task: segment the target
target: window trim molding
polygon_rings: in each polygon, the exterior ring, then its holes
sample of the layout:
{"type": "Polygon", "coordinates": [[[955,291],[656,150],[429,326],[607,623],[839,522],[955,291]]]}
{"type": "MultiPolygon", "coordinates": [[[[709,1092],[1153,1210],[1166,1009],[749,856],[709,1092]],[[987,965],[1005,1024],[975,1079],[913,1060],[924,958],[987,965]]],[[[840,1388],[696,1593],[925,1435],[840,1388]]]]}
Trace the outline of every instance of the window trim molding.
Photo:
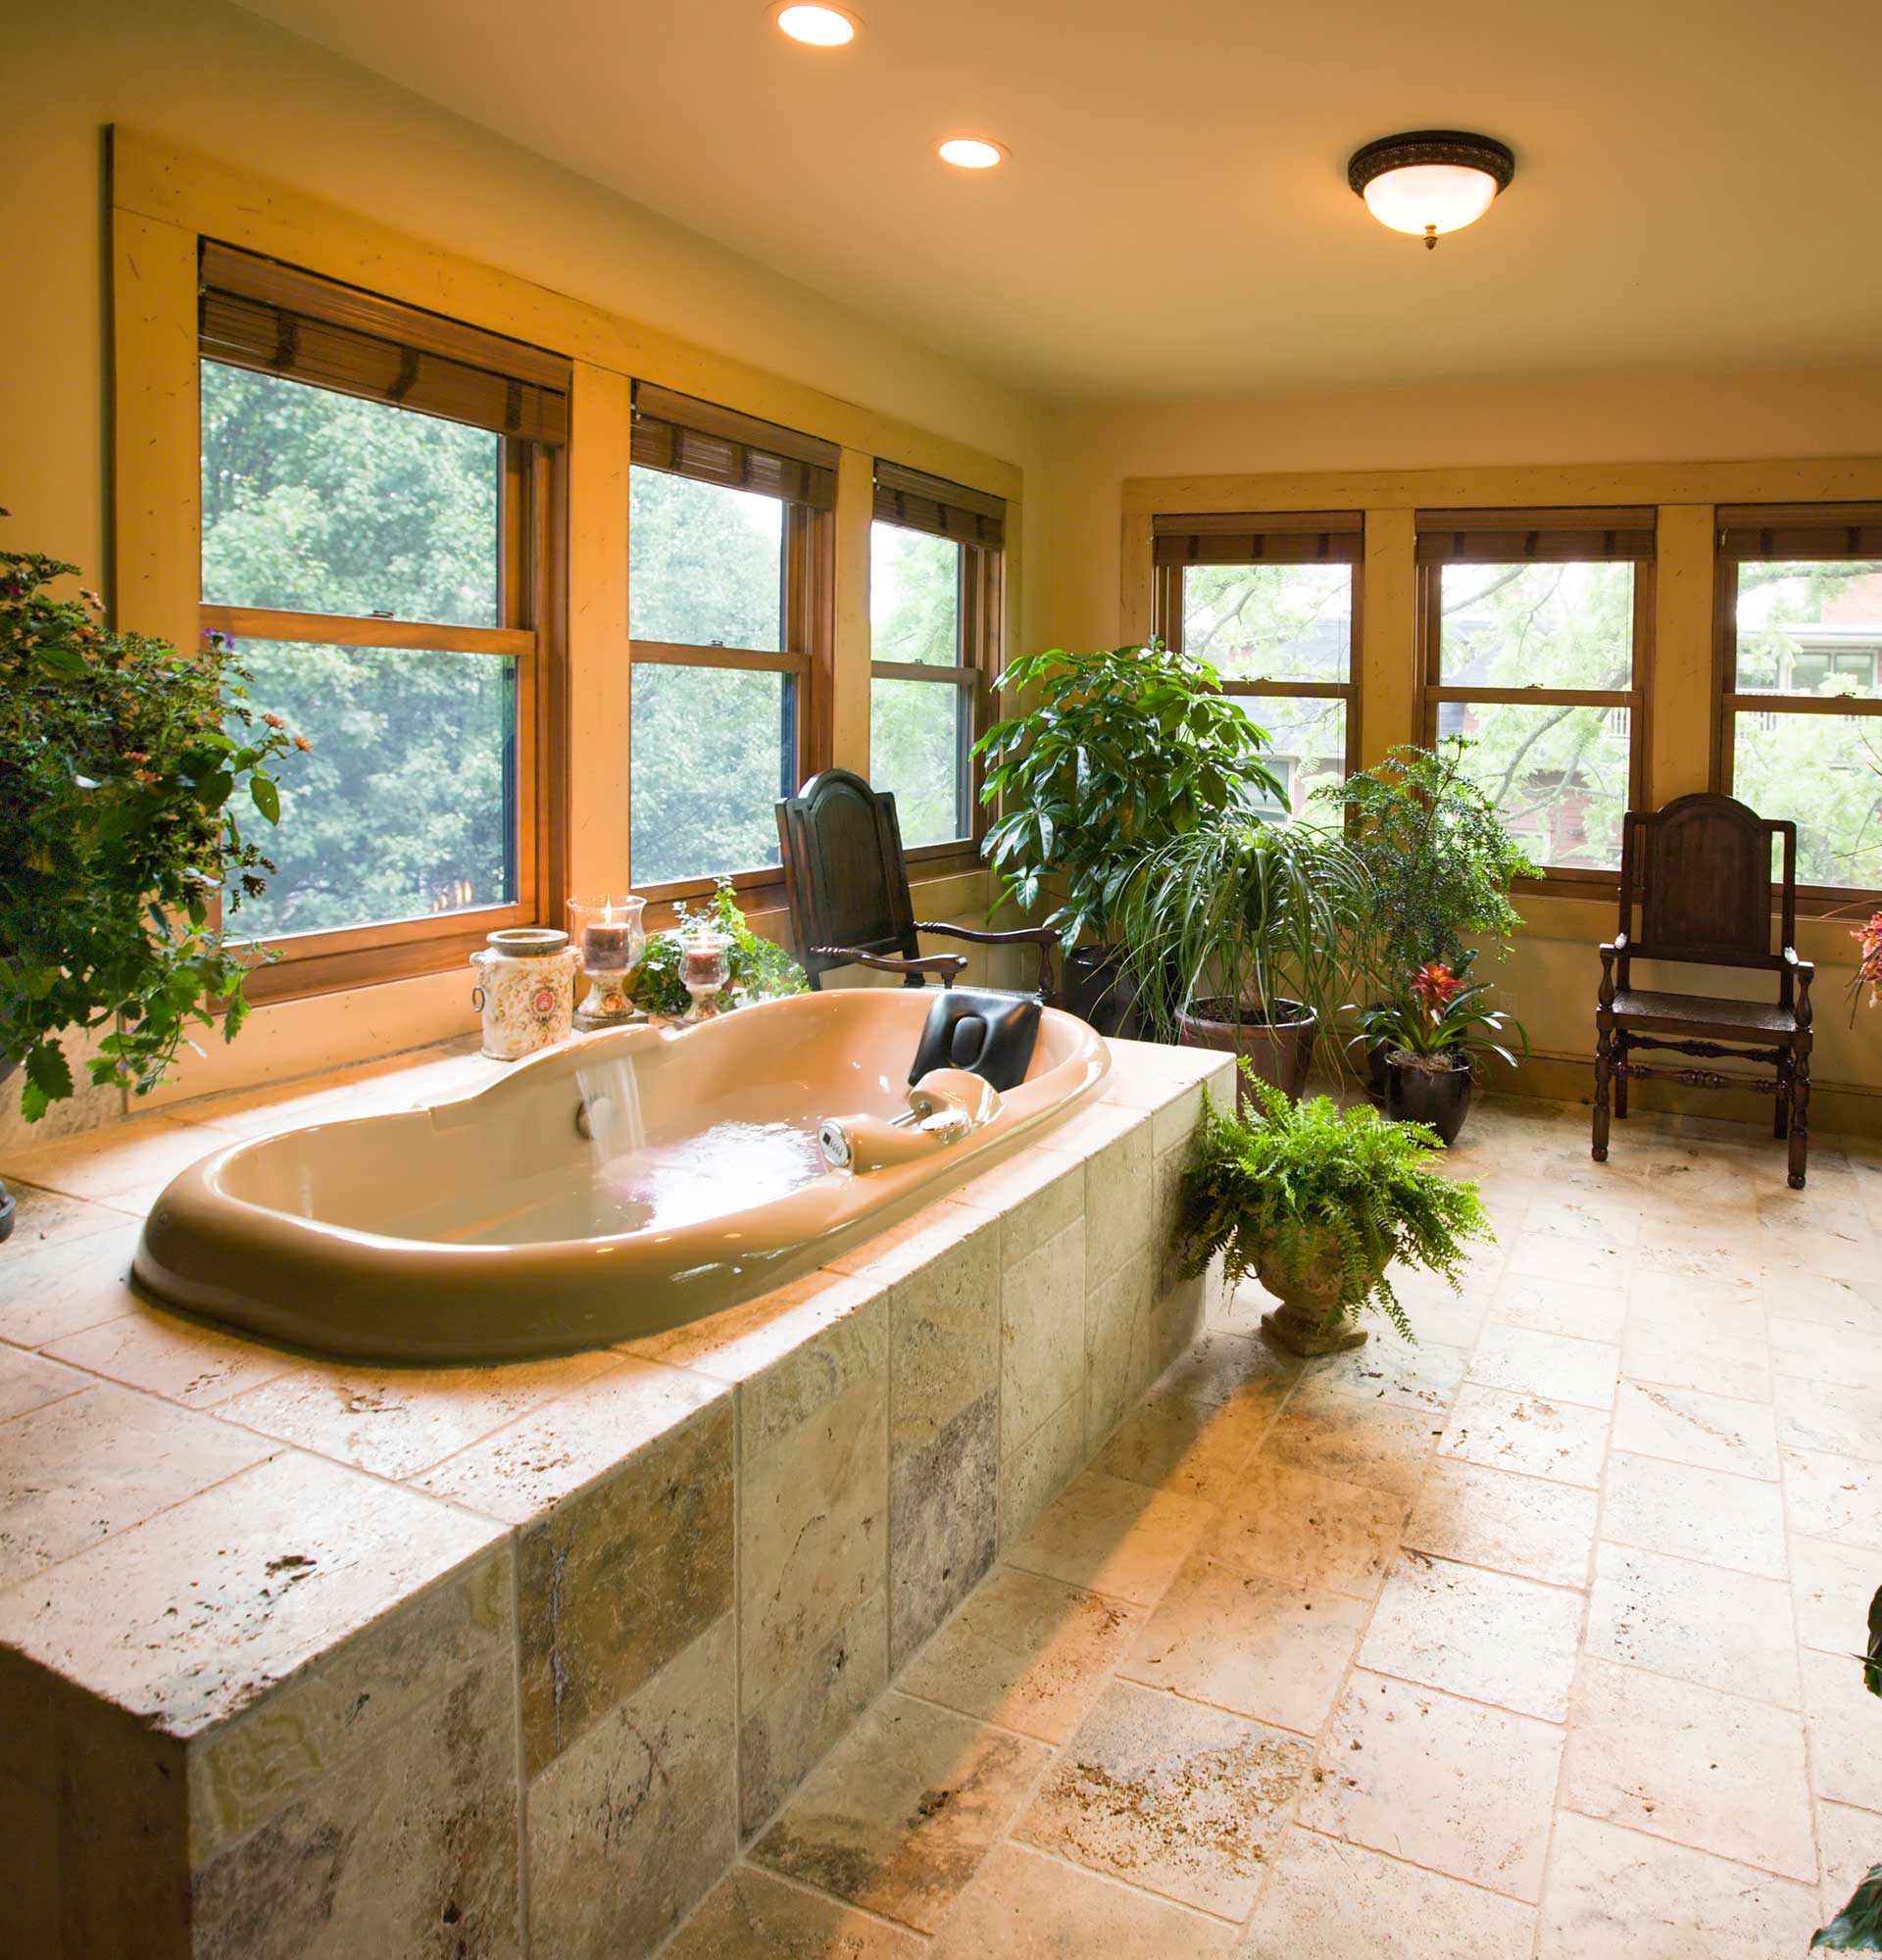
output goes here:
{"type": "Polygon", "coordinates": [[[1245,512],[1153,514],[1151,520],[1151,633],[1178,653],[1184,646],[1183,574],[1191,563],[1236,564],[1344,563],[1350,566],[1352,595],[1346,682],[1263,681],[1220,678],[1221,693],[1234,698],[1341,699],[1346,705],[1343,780],[1362,766],[1363,707],[1361,674],[1363,624],[1365,553],[1364,514],[1359,511],[1245,512]],[[1179,560],[1167,554],[1158,562],[1158,539],[1187,535],[1248,537],[1318,533],[1323,538],[1355,536],[1358,541],[1350,557],[1305,557],[1179,560]]]}
{"type": "MultiPolygon", "coordinates": [[[[1463,528],[1497,533],[1516,531],[1546,534],[1551,530],[1639,532],[1640,510],[1551,509],[1528,512],[1502,509],[1463,513],[1416,513],[1414,519],[1414,683],[1420,744],[1435,747],[1439,707],[1447,703],[1610,709],[1630,710],[1627,808],[1649,808],[1657,606],[1657,548],[1641,556],[1621,552],[1600,560],[1536,554],[1534,563],[1630,563],[1633,566],[1631,687],[1623,690],[1449,685],[1441,679],[1442,573],[1449,564],[1514,563],[1510,559],[1428,554],[1416,549],[1431,518],[1433,531],[1454,528],[1453,518],[1466,515],[1474,521],[1463,528]],[[1590,522],[1603,517],[1613,517],[1613,523],[1590,522]]],[[[1541,876],[1516,880],[1518,890],[1604,899],[1619,893],[1619,869],[1541,865],[1541,876]]]]}
{"type": "Polygon", "coordinates": [[[868,678],[966,689],[968,728],[965,757],[957,760],[957,809],[964,797],[970,816],[966,835],[904,847],[907,860],[936,866],[978,859],[992,814],[983,799],[985,760],[975,750],[992,722],[993,680],[1004,664],[1007,511],[1004,500],[933,479],[878,460],[874,466],[874,492],[869,530],[880,524],[953,542],[960,552],[958,580],[959,662],[950,664],[874,660],[872,625],[868,678]],[[885,514],[885,497],[889,508],[916,482],[971,500],[952,507],[972,514],[977,532],[970,536],[885,514]],[[979,536],[979,527],[997,527],[998,538],[979,536]]]}
{"type": "MultiPolygon", "coordinates": [[[[1848,551],[1834,548],[1838,531],[1847,545],[1849,529],[1882,527],[1882,503],[1838,502],[1819,504],[1720,505],[1714,512],[1711,676],[1710,788],[1734,796],[1735,716],[1741,712],[1834,714],[1843,718],[1882,720],[1882,698],[1806,697],[1741,692],[1736,688],[1738,567],[1742,563],[1808,563],[1814,556],[1833,563],[1847,559],[1848,551]],[[1795,543],[1800,534],[1820,533],[1825,547],[1819,555],[1798,550],[1748,551],[1729,544],[1730,533],[1748,529],[1784,530],[1795,543]]],[[[1882,886],[1827,886],[1800,882],[1796,888],[1799,916],[1833,917],[1882,902],[1882,886]]]]}

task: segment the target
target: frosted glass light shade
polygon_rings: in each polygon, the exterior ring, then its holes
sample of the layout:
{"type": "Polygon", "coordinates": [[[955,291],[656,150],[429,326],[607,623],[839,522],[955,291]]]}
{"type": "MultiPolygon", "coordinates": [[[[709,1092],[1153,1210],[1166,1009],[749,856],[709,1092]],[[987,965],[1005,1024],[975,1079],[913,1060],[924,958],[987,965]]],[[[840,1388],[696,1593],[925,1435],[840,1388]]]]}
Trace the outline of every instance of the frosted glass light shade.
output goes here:
{"type": "Polygon", "coordinates": [[[1434,245],[1438,236],[1476,221],[1512,178],[1516,161],[1509,148],[1495,139],[1456,130],[1423,130],[1379,139],[1355,153],[1348,163],[1349,183],[1382,224],[1434,245]]]}
{"type": "Polygon", "coordinates": [[[1363,200],[1373,216],[1390,228],[1414,235],[1450,233],[1478,220],[1497,196],[1497,181],[1486,172],[1447,165],[1422,165],[1389,171],[1365,185],[1363,200]]]}

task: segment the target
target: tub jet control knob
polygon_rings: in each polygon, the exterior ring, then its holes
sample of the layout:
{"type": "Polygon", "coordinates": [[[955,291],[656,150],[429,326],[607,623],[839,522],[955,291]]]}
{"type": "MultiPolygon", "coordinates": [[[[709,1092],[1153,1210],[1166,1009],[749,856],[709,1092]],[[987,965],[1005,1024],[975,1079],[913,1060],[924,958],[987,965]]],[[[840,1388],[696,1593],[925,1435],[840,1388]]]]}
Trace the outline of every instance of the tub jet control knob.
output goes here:
{"type": "Polygon", "coordinates": [[[820,1151],[827,1164],[834,1169],[843,1169],[850,1166],[854,1154],[844,1123],[834,1118],[823,1120],[819,1129],[818,1140],[820,1151]]]}

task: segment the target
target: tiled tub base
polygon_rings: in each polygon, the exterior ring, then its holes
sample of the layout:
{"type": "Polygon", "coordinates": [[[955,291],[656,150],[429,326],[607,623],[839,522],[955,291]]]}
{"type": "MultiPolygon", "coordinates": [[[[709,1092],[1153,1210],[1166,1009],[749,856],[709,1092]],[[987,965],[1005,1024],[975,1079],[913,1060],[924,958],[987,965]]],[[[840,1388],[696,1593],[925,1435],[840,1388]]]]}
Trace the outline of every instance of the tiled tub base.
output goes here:
{"type": "Polygon", "coordinates": [[[1212,1282],[1178,1283],[1167,1250],[1176,1177],[1207,1082],[1229,1093],[1218,1057],[1119,1043],[1101,1102],[905,1224],[760,1301],[614,1352],[498,1369],[380,1373],[310,1363],[153,1313],[123,1289],[129,1218],[83,1218],[85,1189],[123,1188],[93,1156],[56,1159],[54,1235],[0,1264],[0,1951],[34,1954],[634,1955],[675,1927],[1201,1329],[1212,1282]]]}

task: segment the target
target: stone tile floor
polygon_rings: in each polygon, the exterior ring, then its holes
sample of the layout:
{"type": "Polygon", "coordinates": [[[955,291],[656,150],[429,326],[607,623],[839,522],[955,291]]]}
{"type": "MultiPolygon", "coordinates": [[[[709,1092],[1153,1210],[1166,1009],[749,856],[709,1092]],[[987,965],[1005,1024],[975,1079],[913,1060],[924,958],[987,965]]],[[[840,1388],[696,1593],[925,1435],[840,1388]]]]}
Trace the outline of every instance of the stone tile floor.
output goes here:
{"type": "Polygon", "coordinates": [[[1882,1567],[1882,1148],[1818,1146],[1806,1193],[1786,1188],[1781,1147],[1733,1124],[1640,1115],[1619,1126],[1609,1165],[1588,1161],[1586,1110],[1495,1101],[1479,1107],[1446,1170],[1481,1181],[1499,1232],[1457,1298],[1423,1279],[1401,1288],[1420,1340],[1408,1348],[1381,1326],[1358,1353],[1305,1366],[1273,1355],[1256,1333],[1263,1297],[1248,1287],[815,1773],[665,1949],[668,1960],[831,1956],[1225,1956],[1323,1960],[1359,1953],[1466,1960],[1734,1960],[1796,1955],[1882,1851],[1882,1714],[1852,1660],[1882,1567]]]}

